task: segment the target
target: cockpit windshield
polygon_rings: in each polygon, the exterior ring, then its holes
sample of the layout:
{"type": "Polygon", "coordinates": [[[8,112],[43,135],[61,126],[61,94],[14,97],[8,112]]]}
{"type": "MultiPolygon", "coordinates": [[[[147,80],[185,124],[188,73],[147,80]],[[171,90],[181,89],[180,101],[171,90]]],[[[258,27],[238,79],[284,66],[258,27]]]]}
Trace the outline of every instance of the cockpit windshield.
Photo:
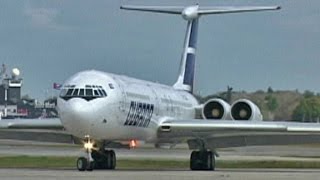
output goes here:
{"type": "Polygon", "coordinates": [[[60,97],[65,100],[68,100],[72,98],[80,98],[84,99],[88,101],[98,98],[108,97],[106,92],[103,88],[102,86],[94,85],[86,85],[85,88],[78,88],[74,86],[64,86],[60,93],[60,97]]]}

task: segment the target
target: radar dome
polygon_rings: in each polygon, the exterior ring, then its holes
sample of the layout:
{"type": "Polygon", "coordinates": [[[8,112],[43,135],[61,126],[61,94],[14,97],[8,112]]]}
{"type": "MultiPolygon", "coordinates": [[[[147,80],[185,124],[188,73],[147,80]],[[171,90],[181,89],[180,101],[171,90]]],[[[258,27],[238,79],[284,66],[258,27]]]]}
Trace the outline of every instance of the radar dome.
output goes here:
{"type": "Polygon", "coordinates": [[[20,70],[17,68],[13,68],[12,71],[12,75],[16,77],[20,75],[20,70]]]}

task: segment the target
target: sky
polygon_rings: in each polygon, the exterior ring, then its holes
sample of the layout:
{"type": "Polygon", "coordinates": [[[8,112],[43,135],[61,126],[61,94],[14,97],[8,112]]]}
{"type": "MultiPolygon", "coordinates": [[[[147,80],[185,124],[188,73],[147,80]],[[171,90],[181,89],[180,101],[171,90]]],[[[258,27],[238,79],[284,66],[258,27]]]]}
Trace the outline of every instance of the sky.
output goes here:
{"type": "Polygon", "coordinates": [[[196,64],[195,91],[203,96],[226,90],[227,86],[231,86],[237,91],[247,91],[266,90],[269,86],[276,90],[311,90],[320,93],[320,0],[312,0],[207,0],[125,0],[121,1],[111,0],[6,0],[0,0],[0,63],[5,63],[9,69],[16,67],[20,69],[24,82],[22,94],[28,94],[35,98],[41,98],[58,92],[51,90],[54,82],[62,83],[69,77],[79,71],[90,69],[94,69],[119,74],[123,74],[138,78],[171,85],[175,82],[177,77],[186,25],[186,21],[178,15],[154,14],[119,10],[120,4],[156,5],[192,5],[199,1],[200,6],[277,5],[283,6],[281,11],[263,12],[240,14],[214,15],[201,17],[199,27],[199,34],[196,64]]]}

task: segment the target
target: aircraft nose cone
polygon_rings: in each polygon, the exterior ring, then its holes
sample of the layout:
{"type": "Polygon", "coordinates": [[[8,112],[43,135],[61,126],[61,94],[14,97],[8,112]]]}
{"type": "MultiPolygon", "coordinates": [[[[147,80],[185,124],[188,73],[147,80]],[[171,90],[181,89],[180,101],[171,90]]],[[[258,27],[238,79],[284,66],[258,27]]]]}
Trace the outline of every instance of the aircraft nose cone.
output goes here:
{"type": "Polygon", "coordinates": [[[76,135],[80,136],[81,137],[90,134],[91,124],[93,116],[92,110],[91,106],[84,102],[81,102],[84,100],[80,99],[76,99],[74,100],[70,100],[70,102],[64,108],[64,110],[60,110],[61,112],[60,114],[62,123],[67,130],[72,132],[76,135]]]}

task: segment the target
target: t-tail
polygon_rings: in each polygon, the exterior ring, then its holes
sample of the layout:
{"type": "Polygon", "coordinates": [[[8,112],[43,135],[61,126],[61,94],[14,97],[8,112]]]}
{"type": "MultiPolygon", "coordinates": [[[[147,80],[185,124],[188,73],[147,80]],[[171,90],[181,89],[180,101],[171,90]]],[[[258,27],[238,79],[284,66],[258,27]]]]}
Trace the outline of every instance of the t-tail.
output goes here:
{"type": "Polygon", "coordinates": [[[183,51],[181,59],[179,75],[177,80],[173,87],[178,90],[182,90],[187,91],[193,93],[194,82],[195,72],[195,67],[196,47],[198,35],[198,28],[199,18],[204,15],[215,14],[237,13],[258,11],[279,10],[281,6],[256,6],[234,7],[199,7],[199,5],[190,6],[186,7],[168,6],[138,6],[126,5],[120,7],[120,9],[141,11],[158,13],[175,14],[181,15],[187,22],[187,28],[184,42],[183,51]]]}

